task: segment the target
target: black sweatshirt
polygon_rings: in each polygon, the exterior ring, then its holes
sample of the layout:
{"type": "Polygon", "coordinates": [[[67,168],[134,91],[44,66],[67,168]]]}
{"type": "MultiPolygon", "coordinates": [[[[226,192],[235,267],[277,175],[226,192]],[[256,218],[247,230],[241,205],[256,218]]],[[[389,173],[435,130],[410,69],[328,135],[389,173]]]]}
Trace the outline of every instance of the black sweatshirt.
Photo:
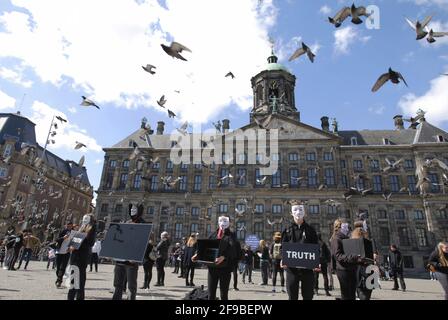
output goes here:
{"type": "Polygon", "coordinates": [[[336,262],[336,270],[345,271],[355,271],[358,264],[358,256],[355,255],[345,254],[343,248],[342,240],[350,238],[340,232],[339,232],[334,235],[331,241],[331,251],[332,255],[336,262]]]}
{"type": "MultiPolygon", "coordinates": [[[[439,255],[437,248],[430,256],[429,260],[429,264],[433,265],[435,267],[436,271],[441,273],[448,274],[448,266],[443,266],[441,263],[439,255]]],[[[447,259],[448,261],[448,253],[444,253],[445,259],[447,259]]]]}

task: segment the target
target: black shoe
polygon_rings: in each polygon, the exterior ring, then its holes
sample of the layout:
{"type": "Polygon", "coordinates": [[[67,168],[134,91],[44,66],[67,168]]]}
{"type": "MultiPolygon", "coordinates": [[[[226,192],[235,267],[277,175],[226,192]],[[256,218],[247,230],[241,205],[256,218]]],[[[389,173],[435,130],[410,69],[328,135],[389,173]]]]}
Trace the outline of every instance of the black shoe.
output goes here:
{"type": "Polygon", "coordinates": [[[406,289],[402,289],[403,292],[406,292],[406,289]]]}
{"type": "Polygon", "coordinates": [[[392,290],[397,291],[399,289],[397,288],[392,288],[392,290]]]}
{"type": "Polygon", "coordinates": [[[331,295],[328,290],[325,291],[326,295],[327,296],[331,296],[331,295]]]}
{"type": "Polygon", "coordinates": [[[235,291],[239,291],[239,290],[236,286],[234,289],[235,291]]]}
{"type": "Polygon", "coordinates": [[[57,288],[61,288],[62,282],[58,280],[55,282],[55,284],[57,288]]]}
{"type": "Polygon", "coordinates": [[[191,287],[195,287],[195,284],[192,282],[190,282],[190,285],[191,287]]]}
{"type": "Polygon", "coordinates": [[[142,289],[143,290],[148,288],[144,286],[139,288],[140,289],[142,289]]]}
{"type": "Polygon", "coordinates": [[[181,275],[179,276],[177,277],[179,278],[183,278],[183,276],[181,275]]]}
{"type": "Polygon", "coordinates": [[[159,283],[158,283],[154,285],[154,286],[158,287],[163,285],[159,283]]]}

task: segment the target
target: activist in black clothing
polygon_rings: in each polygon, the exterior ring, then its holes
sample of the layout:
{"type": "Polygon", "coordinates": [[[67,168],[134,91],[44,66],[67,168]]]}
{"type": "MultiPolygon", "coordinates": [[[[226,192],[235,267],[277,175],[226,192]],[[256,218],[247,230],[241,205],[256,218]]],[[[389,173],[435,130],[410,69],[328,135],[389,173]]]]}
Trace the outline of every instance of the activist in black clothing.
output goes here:
{"type": "Polygon", "coordinates": [[[448,242],[442,242],[438,244],[438,245],[435,251],[430,255],[429,260],[430,269],[432,272],[436,272],[437,279],[441,285],[444,291],[445,295],[445,300],[448,300],[448,242]]]}
{"type": "Polygon", "coordinates": [[[13,254],[9,263],[8,270],[16,271],[14,270],[16,270],[14,266],[17,261],[18,257],[19,257],[20,251],[23,246],[24,242],[24,237],[22,233],[18,233],[20,234],[17,234],[14,240],[13,249],[13,254]]]}
{"type": "Polygon", "coordinates": [[[59,288],[61,287],[64,274],[69,261],[70,255],[68,252],[60,252],[61,245],[69,236],[72,230],[73,230],[73,226],[72,222],[68,222],[65,229],[60,232],[56,241],[56,273],[57,279],[55,283],[56,287],[59,288]]]}
{"type": "Polygon", "coordinates": [[[359,256],[347,254],[344,252],[342,240],[349,239],[348,235],[350,231],[349,224],[343,219],[339,218],[334,223],[333,234],[330,240],[331,246],[331,253],[334,259],[336,266],[336,273],[340,284],[341,292],[341,300],[356,300],[357,276],[357,268],[359,264],[363,263],[363,259],[359,256]]]}
{"type": "Polygon", "coordinates": [[[281,290],[283,292],[285,292],[284,286],[285,286],[284,270],[281,267],[281,259],[282,261],[281,252],[281,241],[282,235],[280,232],[276,232],[273,238],[274,242],[271,246],[270,251],[270,255],[273,267],[273,272],[272,281],[273,287],[272,292],[276,292],[277,273],[278,274],[280,274],[281,290]]]}
{"type": "MultiPolygon", "coordinates": [[[[229,229],[230,223],[229,217],[221,216],[218,220],[219,227],[218,230],[210,235],[208,239],[221,239],[219,246],[218,257],[215,261],[215,265],[208,265],[208,284],[209,300],[216,300],[216,291],[219,282],[220,290],[220,300],[228,300],[228,294],[231,277],[232,267],[237,255],[237,243],[236,234],[229,229]]],[[[194,262],[197,258],[196,254],[192,259],[194,262]]]]}
{"type": "Polygon", "coordinates": [[[254,259],[254,254],[250,247],[251,246],[246,246],[242,252],[243,256],[244,271],[243,272],[243,283],[245,283],[245,278],[247,274],[248,277],[248,282],[253,284],[252,279],[252,274],[254,259]]]}
{"type": "MultiPolygon", "coordinates": [[[[317,244],[318,240],[316,232],[313,227],[306,223],[304,219],[305,215],[305,210],[303,205],[299,205],[296,203],[292,203],[292,213],[294,221],[290,226],[283,231],[282,236],[282,243],[288,242],[297,243],[317,244]]],[[[299,284],[301,288],[301,293],[304,300],[312,300],[314,293],[314,275],[313,270],[294,268],[290,268],[282,263],[282,267],[286,269],[286,284],[289,300],[298,300],[299,296],[299,284]]]]}
{"type": "Polygon", "coordinates": [[[192,258],[195,254],[197,250],[197,244],[196,233],[192,233],[194,234],[191,234],[184,248],[183,257],[183,264],[185,272],[184,275],[187,287],[190,286],[194,287],[195,285],[193,281],[194,279],[195,266],[195,262],[192,261],[192,258]],[[190,277],[190,281],[188,280],[190,277]]]}
{"type": "Polygon", "coordinates": [[[329,292],[328,266],[329,263],[331,263],[331,253],[327,245],[323,240],[322,242],[321,236],[322,235],[318,234],[318,238],[320,247],[320,272],[315,272],[315,294],[318,295],[319,283],[319,275],[321,272],[324,279],[324,289],[327,297],[332,295],[329,292]]]}
{"type": "Polygon", "coordinates": [[[234,290],[239,291],[238,286],[238,265],[242,258],[242,250],[239,242],[238,241],[235,243],[236,247],[236,256],[234,260],[232,269],[233,279],[233,284],[234,290]]]}
{"type": "Polygon", "coordinates": [[[13,226],[10,226],[7,231],[7,233],[4,240],[6,252],[5,253],[5,257],[4,264],[7,269],[11,260],[14,254],[14,246],[16,238],[15,229],[13,226]]]}
{"type": "Polygon", "coordinates": [[[406,286],[403,275],[403,263],[404,261],[401,254],[396,245],[392,244],[390,247],[390,250],[388,256],[388,260],[391,270],[394,281],[394,286],[392,290],[397,290],[399,289],[398,284],[398,277],[400,280],[400,284],[402,291],[406,291],[406,286]]]}
{"type": "MultiPolygon", "coordinates": [[[[135,300],[137,292],[137,283],[139,263],[115,259],[114,278],[114,284],[115,290],[112,299],[115,300],[122,300],[122,295],[127,283],[129,291],[128,300],[135,300]]],[[[139,205],[138,208],[131,204],[129,204],[129,215],[131,216],[131,220],[127,221],[127,223],[146,223],[141,217],[143,214],[143,205],[139,205]]]]}
{"type": "Polygon", "coordinates": [[[185,275],[185,269],[184,260],[185,249],[187,241],[188,240],[184,237],[183,236],[182,240],[180,248],[181,248],[180,254],[179,259],[180,257],[180,276],[179,274],[178,278],[183,278],[185,275]]]}
{"type": "Polygon", "coordinates": [[[164,286],[165,272],[165,270],[164,270],[166,262],[168,258],[168,251],[170,244],[168,232],[165,231],[161,233],[161,240],[158,244],[156,248],[157,254],[156,264],[157,272],[157,282],[154,286],[164,286]]]}
{"type": "Polygon", "coordinates": [[[149,240],[144,256],[143,264],[144,272],[144,283],[142,287],[139,289],[149,289],[150,287],[150,283],[152,279],[152,271],[155,260],[154,246],[153,245],[152,240],[149,240]]]}
{"type": "Polygon", "coordinates": [[[82,242],[80,247],[77,251],[72,247],[69,248],[71,253],[70,258],[70,273],[74,272],[75,279],[72,285],[73,287],[68,292],[67,300],[85,300],[85,294],[86,270],[88,265],[90,252],[92,247],[95,243],[96,235],[96,222],[92,214],[88,214],[83,217],[81,226],[78,232],[86,233],[86,237],[82,242]],[[79,272],[79,282],[76,278],[77,272],[72,268],[78,268],[79,272]]]}

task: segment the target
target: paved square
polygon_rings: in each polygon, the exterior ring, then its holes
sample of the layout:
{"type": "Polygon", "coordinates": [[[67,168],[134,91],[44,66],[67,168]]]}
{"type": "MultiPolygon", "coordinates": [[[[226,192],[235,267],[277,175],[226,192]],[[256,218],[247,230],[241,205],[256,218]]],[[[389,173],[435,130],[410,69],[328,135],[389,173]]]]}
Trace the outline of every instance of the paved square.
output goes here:
{"type": "MultiPolygon", "coordinates": [[[[46,270],[46,262],[30,261],[29,270],[7,271],[0,268],[0,300],[65,300],[67,296],[67,289],[56,289],[54,283],[56,279],[54,270],[46,270]]],[[[382,289],[375,291],[372,296],[372,300],[443,300],[442,288],[438,282],[429,280],[405,278],[408,289],[406,292],[392,291],[393,281],[381,282],[382,289]]],[[[185,287],[185,280],[172,273],[173,268],[167,266],[166,271],[165,287],[153,287],[157,269],[153,268],[153,278],[149,292],[138,289],[138,300],[180,300],[192,289],[185,287]]],[[[99,273],[88,272],[86,286],[86,300],[110,300],[113,294],[109,291],[113,288],[113,265],[99,265],[99,273]]],[[[253,277],[254,284],[242,284],[242,277],[238,273],[239,287],[240,291],[231,290],[228,297],[232,300],[287,300],[287,293],[271,293],[272,286],[260,286],[261,276],[260,272],[254,272],[253,277]]],[[[196,269],[194,283],[198,286],[207,284],[207,269],[196,269]]],[[[334,275],[336,290],[332,292],[333,297],[328,297],[321,295],[315,296],[315,300],[334,300],[339,294],[339,283],[334,275]]],[[[138,286],[142,286],[143,278],[143,268],[139,267],[138,286]]],[[[323,283],[322,277],[319,284],[323,283]]],[[[322,288],[320,293],[324,293],[322,288]]]]}

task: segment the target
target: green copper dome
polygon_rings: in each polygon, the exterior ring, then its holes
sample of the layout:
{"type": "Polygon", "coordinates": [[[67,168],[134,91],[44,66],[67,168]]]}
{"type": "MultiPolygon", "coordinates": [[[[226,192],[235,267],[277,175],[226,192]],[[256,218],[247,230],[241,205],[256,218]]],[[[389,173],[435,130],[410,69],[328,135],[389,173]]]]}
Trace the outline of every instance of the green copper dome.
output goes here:
{"type": "Polygon", "coordinates": [[[280,70],[282,71],[289,72],[289,70],[285,67],[282,65],[278,63],[278,60],[277,55],[276,57],[273,51],[272,54],[267,60],[268,60],[268,64],[266,66],[264,70],[269,71],[276,71],[280,70]]]}

